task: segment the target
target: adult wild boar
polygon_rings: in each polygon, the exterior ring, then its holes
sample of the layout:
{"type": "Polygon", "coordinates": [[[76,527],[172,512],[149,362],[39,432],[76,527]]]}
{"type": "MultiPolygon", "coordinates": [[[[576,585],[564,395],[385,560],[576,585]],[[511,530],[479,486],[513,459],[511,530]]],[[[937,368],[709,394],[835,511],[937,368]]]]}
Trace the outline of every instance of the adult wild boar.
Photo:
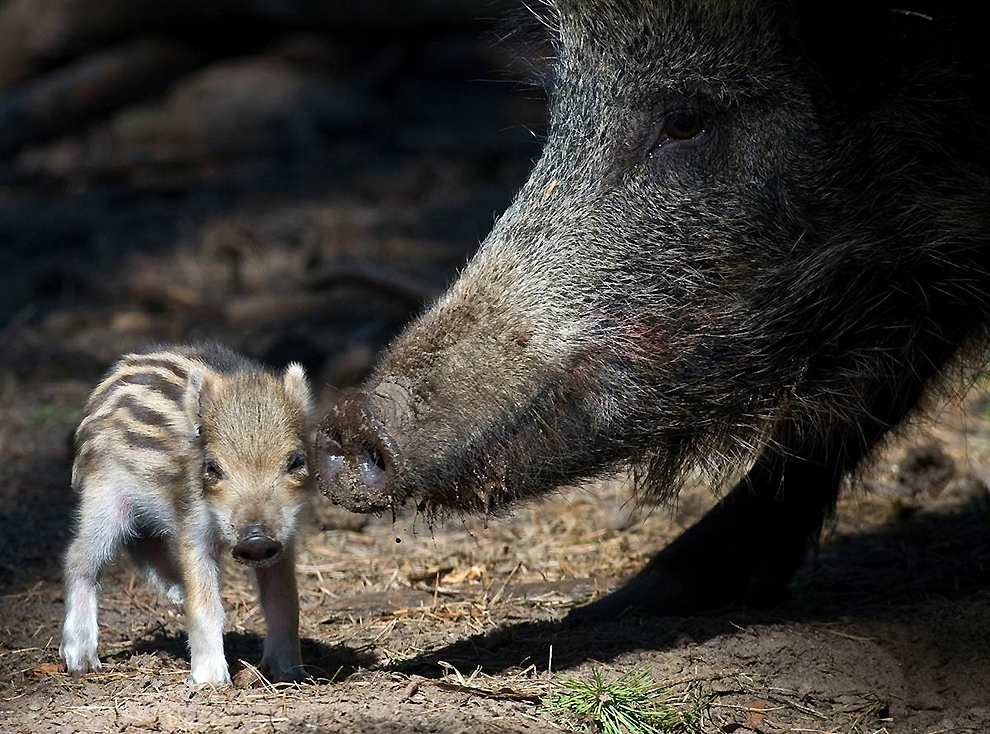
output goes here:
{"type": "Polygon", "coordinates": [[[635,605],[659,613],[682,613],[735,601],[766,604],[781,595],[833,505],[842,479],[914,405],[959,353],[978,346],[987,323],[990,202],[986,10],[967,10],[964,2],[819,2],[799,0],[555,0],[535,11],[555,42],[546,150],[516,199],[450,290],[396,340],[364,388],[340,401],[321,424],[319,473],[323,492],[353,510],[372,511],[413,500],[428,510],[488,511],[630,465],[641,470],[641,491],[657,499],[674,494],[685,471],[701,465],[717,480],[748,472],[704,518],[658,555],[631,583],[589,609],[604,616],[635,605]]]}

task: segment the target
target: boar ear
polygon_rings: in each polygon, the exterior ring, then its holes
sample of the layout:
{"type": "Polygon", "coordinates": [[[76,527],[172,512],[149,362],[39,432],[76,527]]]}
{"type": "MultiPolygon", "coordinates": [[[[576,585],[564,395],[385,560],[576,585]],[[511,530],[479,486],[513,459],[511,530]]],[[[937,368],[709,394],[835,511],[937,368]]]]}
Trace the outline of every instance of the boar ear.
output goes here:
{"type": "Polygon", "coordinates": [[[298,363],[292,363],[285,369],[283,377],[284,388],[289,398],[308,416],[312,410],[312,394],[304,368],[298,363]]]}
{"type": "Polygon", "coordinates": [[[191,421],[191,430],[194,437],[200,435],[201,418],[212,397],[212,385],[210,379],[205,370],[198,368],[193,368],[189,373],[183,400],[184,408],[191,421]]]}

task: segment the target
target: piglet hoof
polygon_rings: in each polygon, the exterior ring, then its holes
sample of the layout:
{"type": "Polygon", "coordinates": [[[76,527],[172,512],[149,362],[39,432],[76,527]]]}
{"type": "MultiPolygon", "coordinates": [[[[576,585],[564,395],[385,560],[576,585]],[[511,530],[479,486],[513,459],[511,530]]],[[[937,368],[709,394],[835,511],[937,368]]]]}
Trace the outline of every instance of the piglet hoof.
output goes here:
{"type": "Polygon", "coordinates": [[[231,677],[225,660],[221,658],[217,661],[211,661],[193,665],[190,675],[187,680],[187,685],[196,688],[209,686],[216,687],[225,687],[231,685],[231,677]]]}
{"type": "Polygon", "coordinates": [[[97,672],[102,669],[102,665],[95,651],[77,650],[67,646],[59,650],[62,661],[62,666],[67,673],[73,678],[78,679],[91,672],[97,672]]]}
{"type": "Polygon", "coordinates": [[[80,679],[90,673],[98,673],[102,668],[102,664],[97,660],[81,667],[70,668],[66,667],[68,674],[75,679],[80,679]]]}
{"type": "Polygon", "coordinates": [[[300,682],[310,677],[306,672],[304,667],[300,662],[292,663],[276,663],[268,661],[262,661],[257,670],[271,683],[289,683],[300,682]]]}
{"type": "Polygon", "coordinates": [[[199,680],[190,674],[186,680],[187,687],[198,690],[209,688],[215,688],[217,689],[230,687],[233,683],[228,675],[225,680],[199,680]]]}

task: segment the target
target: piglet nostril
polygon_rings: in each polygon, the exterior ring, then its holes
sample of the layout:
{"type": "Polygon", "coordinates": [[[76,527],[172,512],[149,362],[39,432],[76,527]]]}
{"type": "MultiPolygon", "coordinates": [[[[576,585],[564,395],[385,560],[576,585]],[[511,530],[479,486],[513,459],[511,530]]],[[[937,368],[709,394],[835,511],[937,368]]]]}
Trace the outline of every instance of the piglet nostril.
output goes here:
{"type": "Polygon", "coordinates": [[[255,525],[248,528],[243,537],[232,549],[232,554],[239,563],[250,565],[266,565],[275,561],[281,555],[283,548],[282,543],[269,536],[262,526],[255,525]]]}

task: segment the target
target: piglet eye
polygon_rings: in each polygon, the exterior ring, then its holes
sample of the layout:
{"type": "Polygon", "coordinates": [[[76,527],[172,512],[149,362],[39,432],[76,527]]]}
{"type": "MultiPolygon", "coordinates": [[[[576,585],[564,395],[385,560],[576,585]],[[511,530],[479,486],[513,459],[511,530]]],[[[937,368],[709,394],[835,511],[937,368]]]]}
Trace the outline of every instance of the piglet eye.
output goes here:
{"type": "Polygon", "coordinates": [[[286,467],[286,471],[289,473],[299,473],[306,469],[306,457],[304,453],[300,451],[292,454],[288,459],[286,467]]]}
{"type": "Polygon", "coordinates": [[[203,467],[204,477],[209,481],[215,482],[221,480],[223,477],[223,473],[221,468],[215,458],[209,456],[205,458],[203,467]]]}

